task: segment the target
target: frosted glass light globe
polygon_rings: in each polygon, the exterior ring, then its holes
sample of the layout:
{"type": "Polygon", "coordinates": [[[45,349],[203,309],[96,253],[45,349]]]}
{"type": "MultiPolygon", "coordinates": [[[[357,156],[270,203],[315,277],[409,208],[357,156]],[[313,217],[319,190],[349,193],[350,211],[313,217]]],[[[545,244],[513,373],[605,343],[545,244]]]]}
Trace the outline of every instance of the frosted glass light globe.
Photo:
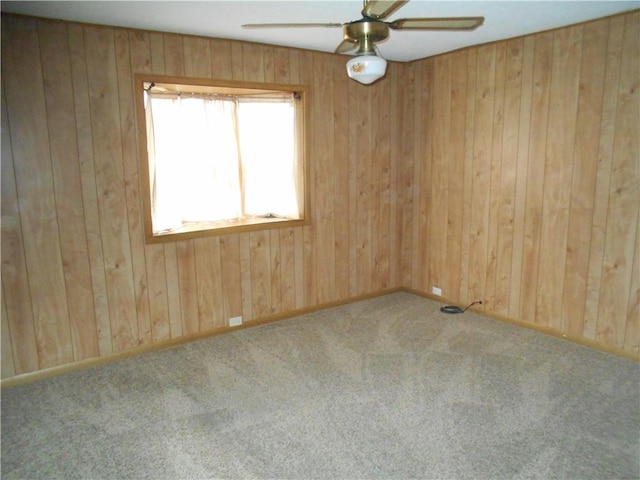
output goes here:
{"type": "Polygon", "coordinates": [[[370,84],[377,80],[385,75],[387,64],[386,60],[373,54],[369,54],[367,55],[361,55],[351,58],[346,65],[348,76],[353,79],[363,84],[370,84]]]}

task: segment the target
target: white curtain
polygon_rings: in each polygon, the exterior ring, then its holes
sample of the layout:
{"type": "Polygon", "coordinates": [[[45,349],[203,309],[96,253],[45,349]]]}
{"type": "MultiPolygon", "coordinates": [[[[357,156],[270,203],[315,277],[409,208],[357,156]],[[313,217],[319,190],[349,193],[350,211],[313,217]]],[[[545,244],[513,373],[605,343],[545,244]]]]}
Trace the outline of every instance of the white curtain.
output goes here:
{"type": "Polygon", "coordinates": [[[254,100],[241,100],[238,104],[238,131],[242,168],[242,176],[244,196],[244,211],[247,216],[256,216],[270,214],[291,218],[299,218],[299,204],[297,196],[297,181],[298,177],[295,142],[295,107],[293,100],[286,103],[254,100]],[[283,125],[290,125],[290,128],[283,128],[283,125]]]}
{"type": "Polygon", "coordinates": [[[146,108],[153,230],[157,233],[179,229],[187,225],[235,220],[249,216],[273,215],[290,218],[301,218],[296,184],[298,178],[295,141],[295,108],[292,100],[256,99],[220,98],[209,95],[182,95],[159,93],[148,93],[146,108]]]}

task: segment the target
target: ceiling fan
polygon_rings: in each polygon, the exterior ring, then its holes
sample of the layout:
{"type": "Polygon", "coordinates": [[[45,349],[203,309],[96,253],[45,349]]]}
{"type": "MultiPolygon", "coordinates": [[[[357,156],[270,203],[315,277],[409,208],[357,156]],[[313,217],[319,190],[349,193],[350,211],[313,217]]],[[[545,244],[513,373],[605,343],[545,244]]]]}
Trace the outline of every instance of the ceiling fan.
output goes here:
{"type": "Polygon", "coordinates": [[[345,53],[355,50],[355,57],[347,62],[347,71],[349,76],[361,83],[368,84],[384,76],[386,69],[386,61],[376,55],[376,43],[386,40],[389,35],[389,29],[396,30],[428,30],[471,31],[482,25],[485,17],[443,17],[421,18],[406,18],[388,22],[384,20],[409,1],[407,0],[363,0],[362,19],[356,20],[342,24],[338,23],[293,23],[247,24],[241,26],[244,28],[335,27],[343,27],[343,40],[336,49],[336,53],[345,53]]]}

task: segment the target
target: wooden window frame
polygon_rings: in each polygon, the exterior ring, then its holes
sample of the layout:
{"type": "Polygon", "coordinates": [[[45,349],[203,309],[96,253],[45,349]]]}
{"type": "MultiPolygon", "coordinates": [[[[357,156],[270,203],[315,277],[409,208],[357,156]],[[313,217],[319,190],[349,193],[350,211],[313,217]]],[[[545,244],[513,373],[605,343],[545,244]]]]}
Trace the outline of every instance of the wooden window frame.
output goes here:
{"type": "Polygon", "coordinates": [[[210,236],[216,236],[279,228],[288,228],[309,225],[311,221],[310,212],[309,151],[309,130],[310,120],[308,87],[301,85],[295,85],[238,81],[145,74],[134,74],[134,88],[139,146],[139,164],[145,238],[146,243],[163,243],[210,236]],[[147,148],[146,116],[144,100],[144,92],[145,84],[169,84],[178,91],[205,93],[224,93],[229,94],[281,92],[289,92],[297,94],[301,103],[298,108],[302,110],[301,119],[296,135],[297,141],[303,143],[300,147],[302,172],[303,191],[302,200],[304,202],[301,219],[273,219],[269,218],[253,219],[242,219],[225,226],[213,226],[209,228],[190,231],[172,232],[154,235],[153,230],[151,210],[151,191],[149,173],[149,162],[147,148]]]}

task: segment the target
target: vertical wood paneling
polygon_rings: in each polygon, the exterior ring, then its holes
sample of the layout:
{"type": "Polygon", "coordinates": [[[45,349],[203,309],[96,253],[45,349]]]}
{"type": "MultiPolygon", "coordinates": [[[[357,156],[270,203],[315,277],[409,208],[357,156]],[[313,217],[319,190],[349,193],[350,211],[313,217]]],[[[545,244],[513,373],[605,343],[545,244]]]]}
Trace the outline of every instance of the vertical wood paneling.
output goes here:
{"type": "Polygon", "coordinates": [[[290,60],[290,50],[284,47],[274,47],[273,58],[274,81],[278,83],[291,83],[290,60]]]}
{"type": "Polygon", "coordinates": [[[430,244],[421,245],[421,232],[429,231],[429,199],[431,195],[431,172],[432,158],[430,133],[432,124],[430,113],[432,106],[431,87],[433,83],[433,62],[427,61],[422,63],[421,82],[417,85],[416,98],[416,128],[418,133],[415,138],[415,151],[422,158],[415,172],[418,181],[414,183],[414,193],[417,217],[414,221],[415,230],[413,242],[415,253],[414,258],[413,277],[418,287],[426,291],[430,291],[429,278],[429,262],[430,244]]]}
{"type": "Polygon", "coordinates": [[[58,131],[62,133],[50,138],[51,160],[56,201],[57,221],[60,234],[61,250],[68,304],[74,359],[83,359],[97,356],[99,352],[86,237],[79,165],[73,101],[73,91],[69,87],[71,83],[71,71],[66,26],[58,23],[40,22],[38,26],[39,37],[41,41],[41,53],[48,125],[49,131],[58,131]]]}
{"type": "Polygon", "coordinates": [[[295,305],[297,309],[301,308],[305,305],[304,296],[304,229],[299,228],[294,230],[294,260],[295,268],[294,277],[295,281],[294,283],[295,287],[294,289],[295,305]]]}
{"type": "Polygon", "coordinates": [[[469,302],[481,299],[486,293],[487,252],[488,246],[488,235],[490,208],[491,177],[493,160],[492,154],[496,50],[495,44],[478,49],[475,104],[474,112],[472,184],[471,202],[472,206],[470,219],[468,291],[469,302]]]}
{"type": "Polygon", "coordinates": [[[572,193],[567,241],[565,283],[563,305],[563,326],[568,333],[575,336],[581,336],[584,330],[589,262],[589,254],[591,246],[591,232],[593,225],[593,213],[597,172],[599,160],[598,155],[601,126],[600,121],[603,103],[604,75],[605,69],[599,67],[606,64],[608,19],[584,25],[577,117],[573,175],[571,189],[572,193]]]}
{"type": "Polygon", "coordinates": [[[390,82],[388,94],[389,124],[384,128],[388,128],[389,142],[389,153],[388,157],[389,183],[388,191],[389,199],[389,222],[388,226],[389,236],[389,258],[388,260],[389,278],[387,287],[395,286],[399,284],[399,259],[398,254],[399,246],[398,211],[399,205],[397,187],[398,189],[399,169],[399,165],[400,161],[399,152],[400,131],[397,127],[399,118],[398,112],[399,86],[399,79],[402,79],[402,69],[398,68],[389,71],[388,76],[390,82]]]}
{"type": "Polygon", "coordinates": [[[264,48],[263,58],[264,66],[264,74],[263,81],[270,83],[275,83],[275,47],[269,45],[265,45],[264,48]]]}
{"type": "Polygon", "coordinates": [[[168,243],[164,245],[164,250],[168,297],[170,330],[171,334],[171,338],[177,338],[188,333],[183,332],[182,296],[181,291],[180,272],[177,243],[168,243]]]}
{"type": "Polygon", "coordinates": [[[506,61],[506,42],[496,44],[495,70],[494,79],[492,140],[491,153],[490,184],[488,202],[489,214],[487,222],[487,244],[484,305],[486,309],[495,310],[495,292],[497,272],[498,225],[499,218],[500,190],[503,156],[502,151],[503,143],[502,138],[504,117],[506,61]]]}
{"type": "Polygon", "coordinates": [[[128,33],[130,48],[130,67],[133,72],[149,72],[153,71],[152,66],[152,53],[156,46],[152,47],[152,37],[154,42],[157,42],[158,35],[147,32],[135,31],[129,31],[128,33]]]}
{"type": "Polygon", "coordinates": [[[2,324],[0,333],[1,337],[2,360],[1,365],[1,378],[8,378],[16,375],[13,350],[12,339],[9,327],[7,309],[4,295],[2,292],[1,297],[2,304],[1,317],[2,324]]]}
{"type": "Polygon", "coordinates": [[[317,303],[317,292],[316,287],[317,283],[316,268],[316,264],[314,260],[314,232],[315,228],[312,226],[302,228],[302,277],[304,280],[302,286],[302,296],[304,305],[312,305],[317,303]]]}
{"type": "Polygon", "coordinates": [[[243,312],[243,306],[241,282],[241,273],[238,235],[222,236],[220,242],[221,271],[223,280],[223,296],[225,321],[232,317],[241,316],[243,312]]]}
{"type": "Polygon", "coordinates": [[[278,230],[279,237],[278,237],[280,256],[279,260],[280,264],[280,306],[278,313],[291,311],[295,309],[295,231],[291,228],[278,230]]]}
{"type": "Polygon", "coordinates": [[[164,73],[167,75],[173,75],[178,76],[185,75],[185,60],[183,40],[181,36],[172,34],[163,34],[164,56],[164,73]]]}
{"type": "MultiPolygon", "coordinates": [[[[253,293],[254,289],[251,281],[252,277],[252,269],[251,265],[252,259],[252,253],[249,233],[244,235],[239,235],[239,258],[241,285],[242,315],[245,321],[249,321],[255,318],[253,310],[254,306],[253,293]]],[[[257,289],[261,292],[263,288],[257,289]]]]}
{"type": "Polygon", "coordinates": [[[196,268],[196,279],[198,315],[198,331],[204,331],[211,330],[216,322],[217,318],[217,314],[215,306],[215,297],[214,276],[218,270],[215,260],[215,254],[212,247],[213,244],[206,239],[194,239],[194,248],[196,268]]]}
{"type": "Polygon", "coordinates": [[[264,81],[264,46],[258,44],[244,43],[241,46],[243,65],[242,63],[242,75],[244,80],[249,81],[264,81]]]}
{"type": "Polygon", "coordinates": [[[415,63],[403,66],[401,74],[402,82],[398,82],[398,99],[397,103],[399,136],[398,161],[398,182],[396,187],[398,198],[398,214],[396,227],[398,231],[398,254],[399,284],[414,287],[412,276],[413,233],[414,205],[414,197],[413,193],[414,177],[413,170],[416,162],[406,160],[414,158],[414,123],[413,92],[415,88],[415,63]]]}
{"type": "Polygon", "coordinates": [[[487,311],[550,327],[562,333],[637,353],[640,322],[638,315],[637,244],[640,197],[639,139],[640,124],[638,44],[639,14],[635,12],[593,22],[479,47],[416,63],[422,82],[434,83],[433,118],[446,119],[448,102],[452,124],[465,124],[466,134],[455,143],[451,132],[416,113],[416,131],[433,136],[432,155],[425,148],[415,155],[414,166],[431,173],[415,175],[414,201],[420,202],[413,219],[414,248],[419,289],[429,293],[434,282],[440,281],[440,265],[447,265],[449,272],[460,271],[460,278],[450,277],[444,295],[460,303],[482,300],[487,311]],[[454,162],[460,148],[466,153],[460,190],[454,194],[463,201],[459,210],[451,187],[461,176],[454,162]],[[426,208],[431,220],[447,227],[446,249],[440,231],[429,227],[422,215],[426,208]],[[446,223],[441,210],[443,185],[448,185],[446,223]],[[456,94],[466,76],[466,105],[456,94]],[[457,249],[451,240],[461,228],[461,246],[457,249]],[[459,85],[446,88],[451,70],[459,85]],[[449,171],[441,169],[440,158],[448,158],[449,171]]]}
{"type": "Polygon", "coordinates": [[[371,183],[372,143],[371,116],[372,118],[371,93],[369,88],[356,84],[355,89],[357,120],[356,127],[351,140],[355,146],[354,154],[356,159],[356,183],[357,195],[355,208],[357,217],[356,222],[356,242],[357,246],[356,255],[356,294],[362,294],[370,290],[372,281],[371,276],[372,272],[371,237],[371,221],[372,213],[370,209],[372,193],[371,183]]]}
{"type": "Polygon", "coordinates": [[[349,118],[348,119],[348,145],[349,199],[349,211],[348,218],[350,219],[349,226],[349,263],[350,267],[349,284],[349,293],[351,296],[356,295],[358,274],[357,273],[358,241],[357,228],[358,230],[357,215],[358,194],[357,175],[358,155],[357,144],[353,139],[357,130],[357,109],[358,99],[356,95],[357,85],[353,82],[349,82],[347,89],[349,118]]]}
{"type": "Polygon", "coordinates": [[[463,186],[462,205],[462,227],[460,279],[460,299],[465,303],[469,301],[468,290],[469,282],[470,236],[472,205],[472,195],[474,143],[473,138],[475,127],[475,110],[477,59],[477,49],[467,50],[467,54],[461,61],[466,63],[467,73],[467,95],[464,142],[464,175],[462,179],[463,186]]]}
{"type": "Polygon", "coordinates": [[[640,225],[640,212],[639,210],[636,226],[636,236],[635,245],[632,262],[632,270],[630,288],[629,303],[627,309],[627,319],[628,319],[624,336],[624,349],[636,353],[640,353],[640,228],[637,227],[640,225]]]}
{"type": "Polygon", "coordinates": [[[165,68],[164,35],[160,33],[150,32],[149,37],[151,59],[151,63],[148,67],[143,69],[142,72],[151,73],[149,72],[163,73],[165,72],[165,68]]]}
{"type": "Polygon", "coordinates": [[[169,295],[167,291],[167,284],[165,258],[165,250],[163,245],[157,244],[147,246],[145,258],[147,265],[148,290],[150,309],[150,322],[152,338],[152,342],[157,342],[171,338],[171,333],[169,303],[169,295]]]}
{"type": "Polygon", "coordinates": [[[249,238],[250,267],[248,271],[250,278],[244,280],[250,283],[252,304],[252,318],[259,318],[267,315],[271,313],[271,264],[270,253],[271,247],[270,243],[269,232],[261,231],[250,233],[249,238]]]}
{"type": "Polygon", "coordinates": [[[377,82],[371,90],[372,112],[376,112],[372,117],[372,136],[373,146],[371,160],[372,195],[371,202],[371,249],[372,277],[371,290],[377,290],[386,289],[389,276],[389,263],[391,256],[389,249],[390,245],[389,237],[390,207],[390,170],[389,166],[390,146],[390,110],[389,106],[392,80],[390,77],[385,77],[385,81],[377,82]]]}
{"type": "Polygon", "coordinates": [[[113,352],[113,346],[109,313],[108,297],[98,202],[98,191],[96,181],[96,168],[94,160],[91,116],[84,36],[84,27],[72,24],[68,24],[68,30],[73,92],[74,99],[76,126],[84,218],[88,253],[91,273],[91,278],[99,351],[100,355],[105,355],[113,352]]]}
{"type": "Polygon", "coordinates": [[[595,182],[596,187],[593,210],[593,226],[591,232],[591,243],[589,262],[589,270],[587,282],[587,300],[585,310],[584,336],[588,338],[595,338],[598,326],[598,314],[599,310],[607,218],[607,214],[610,197],[610,188],[614,138],[618,103],[618,88],[621,64],[625,17],[617,17],[610,20],[607,44],[607,57],[605,65],[603,97],[603,104],[600,123],[601,127],[599,142],[598,163],[595,182]]]}
{"type": "Polygon", "coordinates": [[[345,78],[343,56],[223,40],[53,22],[2,15],[2,198],[3,378],[220,328],[234,315],[247,321],[402,285],[429,292],[436,282],[447,298],[462,303],[481,298],[490,311],[553,327],[562,332],[637,352],[639,343],[638,228],[638,13],[633,13],[579,26],[497,43],[407,64],[390,64],[386,79],[366,87],[345,78]],[[310,85],[310,178],[312,222],[309,226],[150,245],[144,245],[132,76],[138,72],[310,85]]]}
{"type": "Polygon", "coordinates": [[[380,109],[381,84],[377,83],[367,90],[370,95],[371,121],[371,148],[369,156],[370,165],[369,202],[368,208],[369,214],[369,258],[371,271],[370,276],[370,283],[367,290],[377,290],[379,281],[379,262],[378,255],[381,248],[378,235],[381,220],[380,199],[383,179],[379,177],[380,173],[378,168],[380,163],[378,150],[380,141],[379,134],[379,118],[383,115],[380,109]],[[373,112],[380,112],[374,115],[373,112]]]}
{"type": "Polygon", "coordinates": [[[181,320],[182,318],[181,329],[182,335],[193,335],[199,332],[200,323],[198,303],[198,296],[197,275],[195,253],[194,240],[184,240],[176,242],[177,275],[179,298],[180,296],[181,320]]]}
{"type": "Polygon", "coordinates": [[[231,42],[224,40],[212,40],[211,55],[211,72],[212,78],[229,80],[232,78],[231,67],[231,42]]]}
{"type": "MultiPolygon", "coordinates": [[[[73,361],[73,351],[60,241],[51,158],[51,148],[47,136],[40,133],[48,131],[45,92],[43,86],[38,33],[35,21],[18,21],[7,24],[2,30],[4,42],[14,42],[20,47],[5,52],[2,56],[3,82],[10,135],[18,205],[20,216],[33,315],[34,330],[40,369],[73,361]]],[[[5,295],[13,295],[10,285],[5,284],[5,295]]]]}
{"type": "Polygon", "coordinates": [[[504,103],[504,116],[502,138],[502,164],[500,178],[500,186],[498,208],[498,227],[496,253],[496,271],[493,310],[501,314],[508,315],[510,300],[510,290],[512,282],[512,265],[515,233],[516,203],[515,198],[518,166],[518,134],[520,123],[521,97],[523,66],[523,40],[519,38],[506,42],[506,63],[504,103]]]}
{"type": "Polygon", "coordinates": [[[535,45],[533,63],[533,88],[531,101],[528,163],[526,176],[527,182],[525,205],[525,215],[521,278],[520,311],[519,317],[527,321],[535,321],[536,295],[539,279],[538,275],[541,246],[542,202],[545,178],[545,162],[547,135],[548,131],[547,126],[549,115],[549,95],[552,65],[553,32],[548,32],[535,37],[535,45]]]}
{"type": "MultiPolygon", "coordinates": [[[[334,176],[333,207],[335,258],[335,294],[337,299],[349,298],[350,294],[349,284],[352,271],[350,260],[350,212],[352,201],[349,188],[349,182],[352,177],[349,173],[349,162],[345,162],[345,170],[335,164],[331,167],[336,171],[342,171],[347,173],[334,176]]],[[[337,62],[333,62],[331,69],[333,88],[333,96],[332,100],[333,108],[333,159],[349,159],[349,85],[344,74],[344,66],[337,62]]]]}
{"type": "Polygon", "coordinates": [[[446,281],[442,288],[445,295],[452,298],[460,298],[460,286],[462,243],[463,188],[465,149],[465,129],[466,113],[467,91],[466,51],[459,51],[451,57],[451,67],[450,94],[451,98],[448,128],[449,132],[450,150],[446,174],[448,178],[447,193],[447,217],[446,240],[446,265],[440,265],[444,270],[446,281]]]}
{"type": "Polygon", "coordinates": [[[196,273],[199,331],[203,332],[225,325],[224,306],[220,257],[220,239],[216,237],[194,239],[194,244],[196,263],[196,273]]]}
{"type": "MultiPolygon", "coordinates": [[[[12,348],[5,349],[3,342],[2,362],[12,365],[16,375],[37,370],[39,365],[32,305],[29,287],[23,238],[16,188],[16,180],[14,172],[12,147],[3,84],[2,89],[1,133],[2,137],[1,146],[1,212],[2,238],[1,245],[3,304],[3,326],[6,322],[11,336],[9,342],[12,348]],[[8,358],[11,353],[14,358],[8,358]]],[[[3,341],[8,338],[3,330],[3,341]]]]}
{"type": "Polygon", "coordinates": [[[448,274],[446,267],[448,250],[447,239],[449,228],[443,228],[448,222],[448,207],[449,167],[451,163],[450,152],[451,134],[450,130],[452,97],[451,92],[452,73],[451,68],[451,56],[440,56],[435,59],[434,64],[435,73],[433,77],[433,106],[430,110],[431,120],[433,127],[430,145],[431,153],[431,195],[429,201],[430,237],[428,266],[430,283],[427,287],[436,286],[443,289],[443,293],[447,295],[445,287],[448,274]]]}
{"type": "Polygon", "coordinates": [[[334,127],[333,122],[334,115],[332,102],[327,100],[333,98],[333,74],[331,58],[327,55],[314,54],[313,71],[314,82],[317,86],[312,93],[312,102],[311,107],[317,116],[327,120],[314,123],[311,146],[315,159],[313,171],[314,198],[313,205],[315,212],[314,227],[316,251],[317,299],[318,303],[325,303],[335,299],[335,286],[336,281],[335,272],[336,259],[334,212],[335,214],[334,176],[331,172],[335,171],[333,164],[334,158],[334,145],[325,140],[333,136],[334,127]]]}
{"type": "Polygon", "coordinates": [[[282,273],[281,246],[280,237],[282,232],[277,230],[268,231],[270,250],[270,284],[271,288],[270,297],[271,299],[269,312],[273,313],[278,313],[282,311],[283,282],[282,273]]]}
{"type": "Polygon", "coordinates": [[[86,27],[85,33],[86,56],[92,131],[92,139],[98,197],[98,204],[107,287],[112,340],[115,352],[134,347],[138,344],[138,330],[136,302],[128,223],[128,218],[121,134],[114,32],[98,27],[86,27]]]}
{"type": "Polygon", "coordinates": [[[524,250],[525,220],[526,208],[527,178],[527,168],[529,160],[529,143],[531,123],[531,107],[533,88],[533,62],[536,36],[529,36],[524,39],[523,54],[522,90],[520,95],[521,103],[517,137],[515,138],[517,142],[516,179],[515,203],[513,220],[514,226],[514,235],[512,253],[511,280],[511,290],[509,296],[509,315],[515,318],[521,318],[519,314],[520,310],[522,283],[527,281],[521,276],[524,250]]]}
{"type": "Polygon", "coordinates": [[[597,340],[620,347],[625,345],[625,334],[627,322],[638,322],[637,318],[627,318],[626,309],[617,307],[627,305],[631,296],[631,274],[634,269],[632,263],[635,257],[635,236],[638,225],[638,211],[640,207],[640,140],[638,134],[638,125],[640,117],[640,82],[638,78],[640,67],[640,45],[638,41],[640,34],[640,12],[625,17],[621,64],[618,88],[618,108],[616,113],[610,188],[610,196],[605,237],[605,245],[598,319],[597,340]]]}
{"type": "Polygon", "coordinates": [[[183,41],[184,57],[184,74],[189,77],[208,78],[212,77],[210,43],[207,39],[198,37],[184,37],[183,41]]]}
{"type": "Polygon", "coordinates": [[[580,71],[582,32],[582,26],[557,30],[554,34],[554,40],[547,126],[546,160],[543,196],[542,202],[541,245],[538,266],[538,281],[536,297],[536,322],[550,326],[558,330],[562,328],[562,303],[565,268],[559,268],[558,261],[566,256],[571,189],[572,178],[580,71]]]}

